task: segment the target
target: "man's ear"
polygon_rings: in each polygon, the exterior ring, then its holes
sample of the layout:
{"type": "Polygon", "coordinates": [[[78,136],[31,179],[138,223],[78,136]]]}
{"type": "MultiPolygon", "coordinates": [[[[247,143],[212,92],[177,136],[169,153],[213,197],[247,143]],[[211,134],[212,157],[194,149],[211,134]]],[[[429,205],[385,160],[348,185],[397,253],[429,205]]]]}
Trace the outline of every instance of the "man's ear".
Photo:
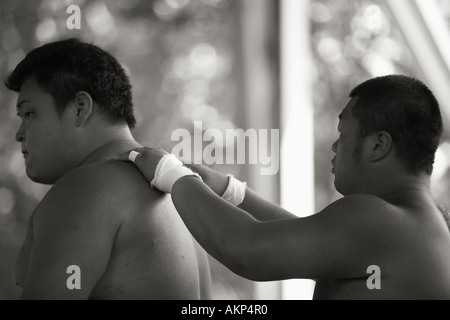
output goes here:
{"type": "Polygon", "coordinates": [[[371,148],[370,152],[369,161],[375,162],[383,159],[390,154],[393,148],[393,141],[391,135],[385,131],[381,131],[377,133],[370,136],[371,141],[371,148]]]}
{"type": "Polygon", "coordinates": [[[88,93],[84,91],[79,91],[76,95],[74,99],[75,110],[76,114],[76,127],[80,127],[84,125],[90,116],[91,116],[93,108],[93,102],[92,98],[89,93],[88,93]]]}

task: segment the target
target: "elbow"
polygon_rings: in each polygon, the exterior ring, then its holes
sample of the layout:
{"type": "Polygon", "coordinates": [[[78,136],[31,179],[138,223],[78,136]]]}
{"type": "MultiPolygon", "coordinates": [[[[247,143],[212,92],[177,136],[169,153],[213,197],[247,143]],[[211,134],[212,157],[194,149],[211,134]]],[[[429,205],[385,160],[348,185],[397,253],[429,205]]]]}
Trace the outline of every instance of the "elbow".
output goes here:
{"type": "Polygon", "coordinates": [[[254,269],[254,268],[245,256],[238,254],[235,252],[228,254],[226,259],[224,259],[224,264],[229,270],[238,275],[249,280],[255,280],[254,269]]]}
{"type": "Polygon", "coordinates": [[[264,265],[258,262],[259,259],[253,259],[254,254],[250,254],[246,255],[234,255],[225,263],[229,270],[238,275],[249,280],[256,281],[272,281],[271,277],[263,270],[265,269],[264,265]]]}
{"type": "Polygon", "coordinates": [[[264,253],[260,250],[258,245],[250,241],[245,241],[231,245],[224,245],[220,253],[220,260],[229,270],[238,275],[249,280],[256,281],[269,281],[271,280],[265,272],[265,265],[263,260],[264,253]]]}

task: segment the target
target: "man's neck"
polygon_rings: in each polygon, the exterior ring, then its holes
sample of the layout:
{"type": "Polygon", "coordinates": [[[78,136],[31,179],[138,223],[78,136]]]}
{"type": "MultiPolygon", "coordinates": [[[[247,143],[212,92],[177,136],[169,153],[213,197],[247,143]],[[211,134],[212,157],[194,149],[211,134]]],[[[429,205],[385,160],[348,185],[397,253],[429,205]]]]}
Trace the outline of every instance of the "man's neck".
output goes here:
{"type": "Polygon", "coordinates": [[[90,154],[86,157],[82,163],[84,165],[100,161],[105,161],[109,160],[113,157],[118,155],[131,149],[143,147],[136,141],[135,141],[128,128],[116,130],[113,133],[105,135],[106,136],[101,143],[97,144],[93,149],[90,154]]]}
{"type": "Polygon", "coordinates": [[[422,175],[413,176],[408,175],[395,177],[396,176],[392,177],[388,180],[386,180],[381,183],[375,183],[372,185],[373,189],[370,193],[378,196],[390,202],[392,202],[388,200],[399,199],[405,197],[411,197],[411,194],[431,195],[430,182],[430,176],[425,174],[422,175]]]}

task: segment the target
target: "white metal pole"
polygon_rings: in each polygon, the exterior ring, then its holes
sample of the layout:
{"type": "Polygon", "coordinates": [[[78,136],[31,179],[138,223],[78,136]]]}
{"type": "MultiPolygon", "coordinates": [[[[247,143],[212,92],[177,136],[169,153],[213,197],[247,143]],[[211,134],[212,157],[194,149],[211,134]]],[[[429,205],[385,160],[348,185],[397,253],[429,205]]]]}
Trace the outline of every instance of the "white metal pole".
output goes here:
{"type": "MultiPolygon", "coordinates": [[[[282,0],[280,13],[281,61],[281,132],[280,165],[281,205],[288,210],[300,216],[306,216],[314,213],[314,135],[313,126],[314,122],[312,100],[312,86],[311,67],[312,61],[310,51],[309,0],[282,0]]],[[[305,300],[311,299],[314,287],[314,282],[310,280],[288,280],[282,282],[282,298],[288,300],[300,299],[305,300]]]]}

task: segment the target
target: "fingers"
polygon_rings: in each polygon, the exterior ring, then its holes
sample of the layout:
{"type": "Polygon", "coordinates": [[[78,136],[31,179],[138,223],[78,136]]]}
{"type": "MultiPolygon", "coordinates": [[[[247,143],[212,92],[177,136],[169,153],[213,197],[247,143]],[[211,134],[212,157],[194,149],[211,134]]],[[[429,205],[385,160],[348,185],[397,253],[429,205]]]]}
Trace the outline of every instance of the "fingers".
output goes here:
{"type": "Polygon", "coordinates": [[[165,155],[169,153],[160,148],[156,148],[144,147],[142,148],[137,148],[130,150],[129,150],[111,158],[111,160],[125,161],[129,161],[134,163],[137,164],[137,161],[141,162],[143,155],[144,157],[148,154],[154,153],[162,155],[165,155]]]}
{"type": "Polygon", "coordinates": [[[136,152],[141,154],[142,150],[142,148],[138,148],[130,150],[129,150],[118,155],[112,157],[111,160],[126,161],[132,161],[130,158],[131,151],[132,152],[136,152]]]}
{"type": "Polygon", "coordinates": [[[112,160],[125,161],[129,161],[129,158],[128,158],[130,151],[126,151],[128,152],[124,152],[116,156],[114,156],[110,159],[112,160]]]}
{"type": "Polygon", "coordinates": [[[129,152],[128,158],[129,160],[134,163],[136,158],[139,156],[141,156],[141,154],[140,153],[133,150],[129,152]]]}

